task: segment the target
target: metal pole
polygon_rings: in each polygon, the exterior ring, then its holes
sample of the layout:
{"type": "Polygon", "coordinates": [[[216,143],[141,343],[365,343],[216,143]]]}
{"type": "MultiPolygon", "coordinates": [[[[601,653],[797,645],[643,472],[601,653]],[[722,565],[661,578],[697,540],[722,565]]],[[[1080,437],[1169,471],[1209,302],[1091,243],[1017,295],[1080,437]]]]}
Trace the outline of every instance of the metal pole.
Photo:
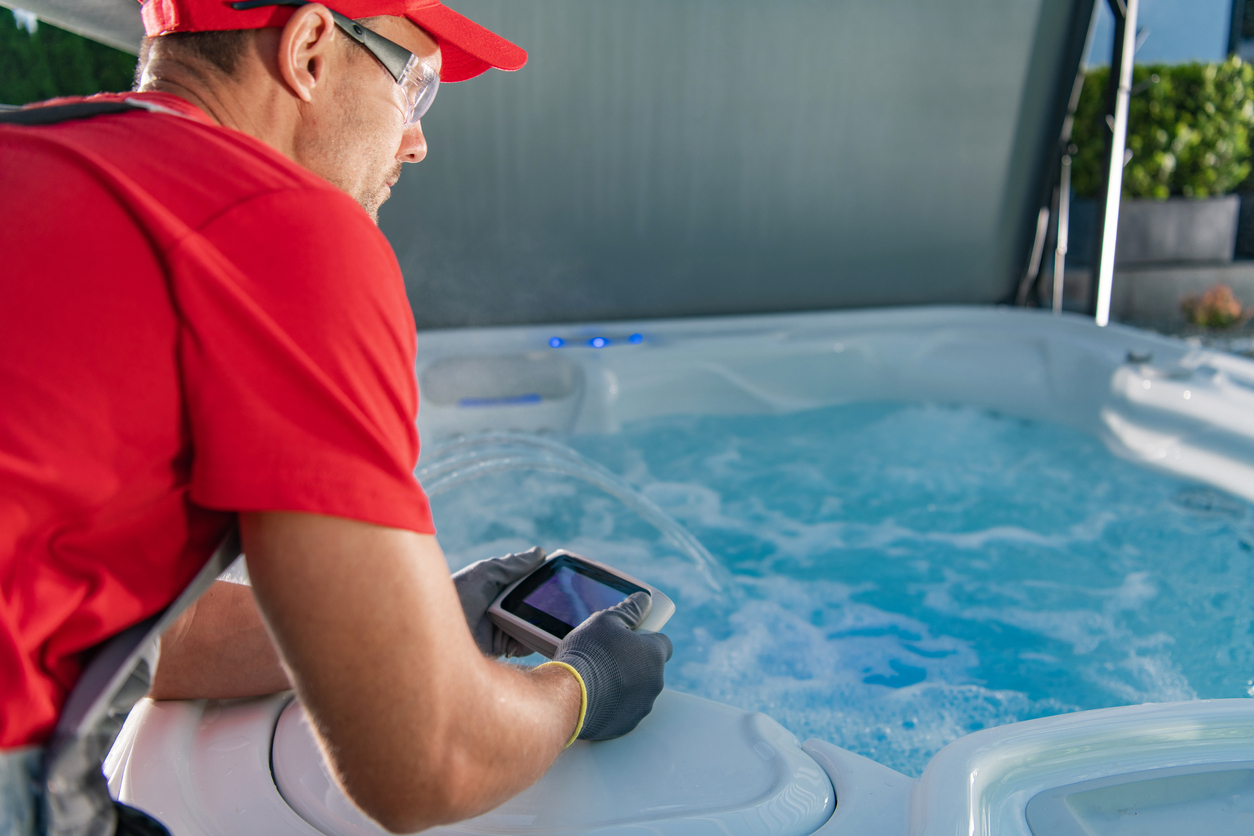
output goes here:
{"type": "Polygon", "coordinates": [[[1139,0],[1127,0],[1124,22],[1118,88],[1115,106],[1113,133],[1100,250],[1095,321],[1098,326],[1107,326],[1109,319],[1120,198],[1126,145],[1133,62],[1136,44],[1136,25],[1139,0]]]}
{"type": "Polygon", "coordinates": [[[1228,55],[1235,55],[1239,53],[1243,35],[1243,25],[1247,0],[1233,0],[1228,43],[1228,55]]]}
{"type": "Polygon", "coordinates": [[[1016,306],[1026,306],[1027,298],[1038,277],[1048,235],[1050,216],[1050,207],[1042,206],[1039,210],[1035,236],[1027,270],[1019,285],[1015,302],[1016,306]]]}
{"type": "Polygon", "coordinates": [[[1071,155],[1067,154],[1062,157],[1057,236],[1053,278],[1053,312],[1056,316],[1062,312],[1066,256],[1068,249],[1069,200],[1071,167],[1071,155]]]}

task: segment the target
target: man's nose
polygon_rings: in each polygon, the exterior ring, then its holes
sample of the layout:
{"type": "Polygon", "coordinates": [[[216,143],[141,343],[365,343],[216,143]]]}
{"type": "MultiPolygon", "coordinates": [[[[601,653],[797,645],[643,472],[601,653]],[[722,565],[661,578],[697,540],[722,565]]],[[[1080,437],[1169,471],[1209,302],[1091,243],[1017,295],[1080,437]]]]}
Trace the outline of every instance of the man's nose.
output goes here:
{"type": "Polygon", "coordinates": [[[427,153],[427,144],[419,120],[404,129],[400,146],[396,157],[403,162],[416,163],[424,159],[427,153]]]}

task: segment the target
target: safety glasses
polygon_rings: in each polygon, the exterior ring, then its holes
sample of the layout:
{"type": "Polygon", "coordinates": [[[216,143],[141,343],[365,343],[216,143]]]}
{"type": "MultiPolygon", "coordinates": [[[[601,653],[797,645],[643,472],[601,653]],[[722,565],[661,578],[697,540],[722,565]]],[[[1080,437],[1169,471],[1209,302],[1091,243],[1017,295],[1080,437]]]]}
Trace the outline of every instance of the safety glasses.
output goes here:
{"type": "MultiPolygon", "coordinates": [[[[396,43],[343,15],[328,8],[339,28],[374,56],[385,68],[401,88],[408,104],[405,125],[412,125],[422,118],[429,109],[436,95],[439,85],[439,75],[433,68],[418,56],[396,43]]],[[[243,0],[231,3],[232,9],[243,10],[272,6],[304,6],[313,0],[243,0]]]]}

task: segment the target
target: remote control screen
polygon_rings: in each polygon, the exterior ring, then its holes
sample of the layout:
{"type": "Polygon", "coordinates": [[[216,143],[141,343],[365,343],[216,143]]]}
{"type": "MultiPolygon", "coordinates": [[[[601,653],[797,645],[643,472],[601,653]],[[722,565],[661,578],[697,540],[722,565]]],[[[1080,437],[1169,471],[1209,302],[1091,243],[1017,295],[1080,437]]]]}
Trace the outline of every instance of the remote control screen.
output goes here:
{"type": "Polygon", "coordinates": [[[624,600],[629,593],[615,589],[588,576],[575,571],[568,566],[561,566],[553,575],[523,599],[524,603],[551,616],[573,628],[595,613],[613,606],[624,600]]]}

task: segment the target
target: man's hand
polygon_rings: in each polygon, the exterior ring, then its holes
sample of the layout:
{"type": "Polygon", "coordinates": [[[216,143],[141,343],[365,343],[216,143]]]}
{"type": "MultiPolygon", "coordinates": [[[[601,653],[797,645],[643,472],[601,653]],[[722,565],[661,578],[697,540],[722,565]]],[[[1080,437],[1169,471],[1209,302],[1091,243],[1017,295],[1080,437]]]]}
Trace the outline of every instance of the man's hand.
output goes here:
{"type": "Polygon", "coordinates": [[[453,575],[452,579],[474,641],[482,653],[492,657],[529,655],[531,651],[499,629],[486,615],[491,604],[509,585],[531,573],[547,559],[544,550],[536,546],[527,551],[479,561],[464,568],[453,575]]]}
{"type": "Polygon", "coordinates": [[[469,817],[491,809],[539,779],[575,730],[581,703],[580,685],[567,671],[555,666],[528,672],[487,659],[479,652],[438,544],[433,537],[347,520],[308,514],[271,512],[241,514],[241,531],[254,591],[263,615],[336,775],[353,801],[387,829],[404,833],[469,817]]]}
{"type": "Polygon", "coordinates": [[[651,608],[649,593],[637,592],[615,606],[595,614],[565,637],[552,660],[571,665],[579,674],[587,694],[586,717],[577,737],[587,740],[605,740],[621,736],[633,730],[651,710],[656,698],[663,688],[663,667],[673,654],[670,640],[663,634],[639,634],[632,631],[647,615],[651,608]]]}

